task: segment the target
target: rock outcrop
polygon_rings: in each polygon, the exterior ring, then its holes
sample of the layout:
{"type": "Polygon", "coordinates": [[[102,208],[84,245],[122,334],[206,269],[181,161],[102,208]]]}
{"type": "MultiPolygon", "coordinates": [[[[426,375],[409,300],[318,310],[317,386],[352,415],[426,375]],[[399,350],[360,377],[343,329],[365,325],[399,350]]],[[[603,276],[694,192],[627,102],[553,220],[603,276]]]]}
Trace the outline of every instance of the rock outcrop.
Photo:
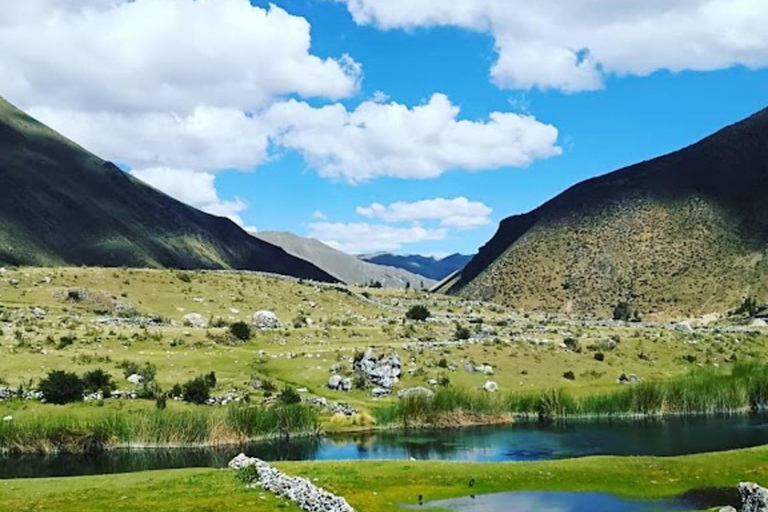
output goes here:
{"type": "Polygon", "coordinates": [[[355,361],[353,365],[354,370],[363,374],[369,381],[373,382],[376,386],[387,389],[393,388],[399,381],[402,371],[402,363],[398,353],[392,353],[379,358],[374,353],[369,347],[360,359],[355,361]]]}
{"type": "Polygon", "coordinates": [[[276,329],[280,326],[278,318],[274,312],[263,310],[262,311],[258,311],[253,315],[252,320],[253,325],[260,329],[276,329]]]}
{"type": "Polygon", "coordinates": [[[762,487],[753,482],[743,482],[739,484],[738,490],[741,500],[741,507],[740,512],[768,512],[768,489],[762,487]]]}

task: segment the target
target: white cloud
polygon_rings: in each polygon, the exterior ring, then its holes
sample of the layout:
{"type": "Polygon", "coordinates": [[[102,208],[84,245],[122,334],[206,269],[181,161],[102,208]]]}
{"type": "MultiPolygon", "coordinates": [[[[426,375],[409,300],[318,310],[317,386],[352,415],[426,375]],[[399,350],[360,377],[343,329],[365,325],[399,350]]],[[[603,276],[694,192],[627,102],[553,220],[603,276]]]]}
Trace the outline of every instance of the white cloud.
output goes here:
{"type": "Polygon", "coordinates": [[[367,207],[357,207],[357,213],[363,216],[382,220],[386,222],[408,222],[428,220],[439,221],[441,226],[450,228],[469,229],[490,224],[492,209],[481,202],[473,202],[464,197],[459,197],[452,199],[439,198],[410,202],[396,202],[386,206],[379,203],[374,203],[367,207]]]}
{"type": "Polygon", "coordinates": [[[342,98],[357,91],[361,67],[346,55],[336,59],[322,59],[310,54],[310,27],[307,21],[274,6],[264,9],[252,6],[248,0],[69,0],[62,2],[47,0],[25,0],[20,2],[6,2],[2,9],[5,22],[0,24],[0,72],[15,79],[4,85],[4,96],[24,107],[45,106],[78,110],[120,112],[173,112],[185,116],[200,105],[251,110],[266,105],[276,97],[293,93],[306,97],[342,98]]]}
{"type": "Polygon", "coordinates": [[[768,66],[768,2],[759,0],[516,0],[336,0],[345,3],[358,24],[374,24],[386,29],[425,26],[455,26],[490,33],[494,36],[499,57],[491,72],[493,80],[503,88],[554,88],[569,92],[601,88],[606,74],[643,76],[661,69],[676,71],[688,70],[707,71],[739,65],[755,68],[768,66]]]}
{"type": "Polygon", "coordinates": [[[149,169],[134,170],[130,173],[139,179],[176,199],[213,215],[229,218],[248,231],[255,232],[257,228],[250,226],[245,226],[240,214],[247,209],[248,204],[239,199],[224,201],[220,199],[215,187],[215,178],[214,174],[186,170],[166,168],[147,168],[149,169]]]}
{"type": "Polygon", "coordinates": [[[188,115],[181,116],[170,112],[156,113],[95,113],[80,111],[37,107],[30,110],[31,115],[85,146],[96,154],[135,168],[164,167],[210,171],[229,169],[251,169],[267,160],[268,137],[271,130],[257,117],[247,116],[243,111],[200,106],[188,115]]]}
{"type": "Polygon", "coordinates": [[[312,214],[312,218],[316,220],[320,220],[323,221],[328,220],[328,216],[323,212],[319,210],[317,210],[312,214]]]}
{"type": "Polygon", "coordinates": [[[364,223],[314,223],[309,225],[309,236],[317,239],[335,248],[351,254],[356,254],[380,251],[394,251],[400,249],[403,245],[427,241],[436,241],[443,240],[449,231],[445,228],[429,229],[420,226],[404,227],[397,227],[364,223]]]}
{"type": "Polygon", "coordinates": [[[445,95],[435,94],[427,103],[410,108],[398,103],[379,104],[371,101],[362,103],[353,112],[338,104],[318,108],[293,100],[275,105],[265,115],[270,125],[281,127],[281,133],[275,140],[282,146],[300,151],[310,165],[325,177],[340,177],[352,182],[363,182],[379,177],[412,178],[434,178],[451,169],[475,171],[509,166],[518,167],[527,166],[535,160],[561,154],[556,144],[558,132],[555,127],[541,123],[532,116],[523,116],[511,113],[492,112],[488,121],[458,120],[459,110],[445,95]]]}

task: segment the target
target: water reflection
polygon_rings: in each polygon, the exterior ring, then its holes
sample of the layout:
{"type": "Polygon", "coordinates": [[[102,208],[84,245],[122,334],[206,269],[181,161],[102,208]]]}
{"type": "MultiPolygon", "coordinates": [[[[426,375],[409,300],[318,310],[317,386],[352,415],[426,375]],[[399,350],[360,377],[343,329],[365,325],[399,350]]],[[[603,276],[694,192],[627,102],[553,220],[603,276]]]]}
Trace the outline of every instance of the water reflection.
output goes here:
{"type": "Polygon", "coordinates": [[[188,467],[224,467],[231,458],[241,452],[267,460],[401,460],[405,459],[479,461],[523,461],[566,458],[593,455],[645,455],[668,456],[725,450],[768,444],[768,424],[765,416],[741,417],[670,419],[662,421],[577,422],[553,424],[521,424],[505,427],[490,427],[435,431],[390,431],[373,433],[333,435],[323,438],[300,438],[213,449],[135,450],[120,450],[96,455],[16,456],[0,457],[0,478],[13,478],[99,474],[188,467]]]}
{"type": "Polygon", "coordinates": [[[679,511],[690,510],[691,504],[682,499],[657,501],[630,500],[603,493],[534,492],[516,492],[495,494],[425,503],[421,506],[409,506],[404,508],[410,509],[429,510],[436,509],[454,512],[626,512],[644,512],[679,511]]]}

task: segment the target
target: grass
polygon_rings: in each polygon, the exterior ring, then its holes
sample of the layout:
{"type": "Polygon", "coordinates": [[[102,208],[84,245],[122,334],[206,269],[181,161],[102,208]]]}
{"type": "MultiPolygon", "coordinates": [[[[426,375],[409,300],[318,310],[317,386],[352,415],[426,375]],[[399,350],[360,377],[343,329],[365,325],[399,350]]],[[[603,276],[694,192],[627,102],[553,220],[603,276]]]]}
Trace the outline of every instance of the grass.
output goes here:
{"type": "MultiPolygon", "coordinates": [[[[635,457],[601,457],[556,461],[524,463],[366,462],[285,462],[275,465],[288,474],[309,478],[322,487],[343,496],[360,512],[393,512],[404,504],[415,504],[417,495],[422,493],[427,501],[468,495],[468,478],[475,478],[477,483],[472,492],[476,494],[522,490],[608,492],[628,497],[649,499],[675,496],[700,487],[735,488],[739,481],[768,481],[768,446],[753,449],[671,458],[635,457]]],[[[187,469],[103,476],[48,479],[13,480],[0,482],[0,499],[6,511],[53,510],[60,512],[84,512],[152,510],[157,512],[242,511],[264,512],[277,510],[296,511],[289,504],[266,493],[245,488],[230,471],[210,469],[187,469]]]]}
{"type": "Polygon", "coordinates": [[[113,410],[94,408],[82,408],[79,414],[73,414],[66,407],[51,413],[14,416],[14,420],[0,423],[0,450],[19,453],[90,452],[125,446],[175,446],[232,444],[263,437],[315,434],[321,429],[316,412],[310,407],[300,404],[290,406],[258,407],[239,405],[219,408],[205,407],[170,408],[166,410],[143,409],[113,410]]]}
{"type": "Polygon", "coordinates": [[[760,362],[745,362],[735,364],[730,372],[726,373],[712,369],[696,369],[683,376],[664,381],[645,382],[604,393],[576,395],[562,389],[552,389],[533,394],[491,394],[472,390],[449,388],[440,390],[432,397],[412,396],[375,410],[375,414],[380,424],[398,423],[404,426],[419,425],[443,425],[453,417],[466,417],[472,422],[508,416],[545,418],[639,416],[706,415],[750,412],[768,407],[768,364],[760,362]]]}

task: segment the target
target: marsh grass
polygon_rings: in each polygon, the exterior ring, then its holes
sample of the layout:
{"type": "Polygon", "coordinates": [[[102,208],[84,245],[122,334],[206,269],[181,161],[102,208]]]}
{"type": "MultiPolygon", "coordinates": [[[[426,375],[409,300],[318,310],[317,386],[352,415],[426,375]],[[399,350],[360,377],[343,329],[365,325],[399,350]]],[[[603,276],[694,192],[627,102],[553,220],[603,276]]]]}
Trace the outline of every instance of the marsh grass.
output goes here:
{"type": "Polygon", "coordinates": [[[542,419],[590,417],[631,417],[733,414],[762,410],[768,407],[768,363],[756,362],[735,363],[730,373],[709,369],[696,369],[681,377],[664,381],[654,381],[626,386],[614,391],[581,396],[576,396],[563,389],[552,389],[530,394],[491,394],[475,390],[448,388],[438,390],[432,398],[414,396],[377,409],[375,415],[379,424],[401,424],[406,427],[417,425],[439,426],[449,416],[465,416],[470,423],[484,419],[501,417],[506,414],[518,418],[538,418],[542,419]]]}
{"type": "Polygon", "coordinates": [[[223,409],[201,408],[194,410],[157,410],[138,414],[122,411],[100,412],[87,416],[77,416],[65,414],[40,414],[29,417],[0,422],[0,451],[21,453],[94,452],[120,447],[166,447],[234,444],[260,438],[320,433],[320,423],[316,413],[311,407],[304,405],[261,407],[234,405],[223,409]]]}

